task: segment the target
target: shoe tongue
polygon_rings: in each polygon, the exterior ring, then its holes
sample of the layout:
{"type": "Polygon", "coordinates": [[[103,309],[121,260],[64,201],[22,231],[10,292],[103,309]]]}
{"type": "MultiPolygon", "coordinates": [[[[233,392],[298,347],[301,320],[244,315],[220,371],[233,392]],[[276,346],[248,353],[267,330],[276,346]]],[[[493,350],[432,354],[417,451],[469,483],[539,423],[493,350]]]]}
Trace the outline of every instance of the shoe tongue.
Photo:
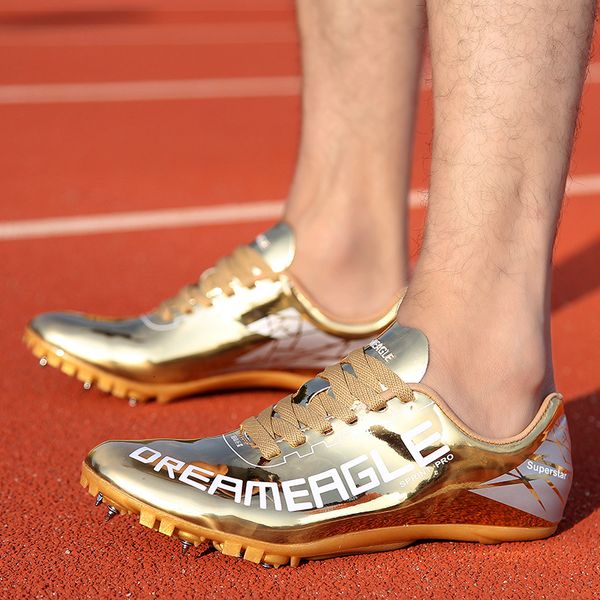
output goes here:
{"type": "Polygon", "coordinates": [[[425,375],[429,360],[429,345],[428,340],[424,333],[417,329],[401,326],[395,322],[377,338],[372,341],[365,348],[365,353],[378,359],[399,376],[405,383],[419,383],[425,375]]]}
{"type": "Polygon", "coordinates": [[[289,267],[294,257],[295,251],[295,244],[294,233],[290,226],[283,222],[279,222],[263,233],[259,234],[255,240],[249,245],[255,250],[259,252],[265,261],[274,272],[278,273],[283,271],[289,267]]]}

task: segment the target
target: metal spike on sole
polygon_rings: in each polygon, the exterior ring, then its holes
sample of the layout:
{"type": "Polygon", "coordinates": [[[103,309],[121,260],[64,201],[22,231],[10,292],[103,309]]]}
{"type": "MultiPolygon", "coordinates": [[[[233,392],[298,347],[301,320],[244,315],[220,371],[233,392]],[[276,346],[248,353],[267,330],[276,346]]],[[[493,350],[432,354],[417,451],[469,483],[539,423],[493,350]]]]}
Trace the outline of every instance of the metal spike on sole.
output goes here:
{"type": "Polygon", "coordinates": [[[83,389],[86,390],[86,391],[91,389],[92,385],[92,381],[90,380],[86,380],[83,384],[83,389]]]}
{"type": "Polygon", "coordinates": [[[180,541],[182,548],[182,555],[185,556],[190,547],[194,545],[190,542],[186,540],[180,540],[180,541]]]}
{"type": "Polygon", "coordinates": [[[107,516],[106,521],[110,521],[113,517],[120,513],[119,512],[116,508],[111,505],[109,505],[107,511],[107,516]]]}
{"type": "Polygon", "coordinates": [[[128,400],[128,403],[130,407],[134,407],[137,406],[138,402],[137,398],[133,396],[130,396],[128,400]]]}
{"type": "Polygon", "coordinates": [[[39,360],[39,364],[41,367],[45,367],[48,363],[48,361],[47,356],[43,355],[45,356],[41,356],[39,360]]]}
{"type": "Polygon", "coordinates": [[[96,507],[100,505],[102,503],[103,499],[103,495],[100,491],[96,496],[95,501],[95,505],[96,507]]]}
{"type": "MultiPolygon", "coordinates": [[[[206,537],[199,532],[182,529],[166,515],[164,522],[153,509],[140,503],[129,506],[119,503],[120,509],[112,504],[113,500],[104,496],[100,490],[96,475],[89,468],[84,467],[81,478],[81,483],[97,501],[105,502],[108,512],[106,522],[121,513],[137,514],[142,525],[157,530],[166,535],[171,536],[177,528],[176,536],[180,543],[183,557],[187,554],[190,547],[199,545],[208,540],[215,549],[227,555],[241,557],[266,569],[278,568],[287,565],[291,567],[297,567],[302,561],[302,557],[285,554],[269,554],[263,549],[252,546],[245,546],[237,541],[229,540],[212,540],[210,534],[206,537]]],[[[210,547],[202,552],[197,553],[196,558],[200,558],[210,552],[210,547]]],[[[119,502],[118,494],[115,498],[114,502],[119,502]]],[[[411,542],[407,542],[403,545],[407,545],[411,542]]]]}

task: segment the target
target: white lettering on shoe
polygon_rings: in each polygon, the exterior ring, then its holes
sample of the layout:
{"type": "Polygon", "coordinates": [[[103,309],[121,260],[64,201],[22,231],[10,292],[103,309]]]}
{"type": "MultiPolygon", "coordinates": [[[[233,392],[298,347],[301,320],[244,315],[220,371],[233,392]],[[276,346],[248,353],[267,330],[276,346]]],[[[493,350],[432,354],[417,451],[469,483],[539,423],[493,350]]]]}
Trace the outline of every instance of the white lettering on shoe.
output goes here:
{"type": "Polygon", "coordinates": [[[372,466],[357,473],[356,477],[360,480],[368,478],[367,482],[361,485],[357,486],[350,472],[350,469],[368,460],[368,456],[364,454],[341,465],[340,470],[342,473],[350,491],[355,497],[370,490],[381,484],[372,466]]]}
{"type": "Polygon", "coordinates": [[[427,420],[408,431],[401,434],[401,438],[414,459],[419,466],[424,467],[450,452],[450,448],[445,444],[438,449],[426,456],[421,455],[421,451],[428,447],[432,446],[441,440],[441,436],[439,432],[435,432],[420,442],[415,442],[415,438],[428,429],[433,427],[432,421],[427,420]]]}
{"type": "Polygon", "coordinates": [[[137,449],[129,455],[132,458],[146,464],[151,463],[161,456],[161,453],[148,447],[144,446],[137,449]],[[150,451],[151,455],[144,457],[143,454],[150,451]]]}
{"type": "Polygon", "coordinates": [[[526,465],[529,470],[545,475],[550,475],[557,478],[562,479],[567,479],[567,472],[562,472],[554,468],[550,467],[534,462],[531,460],[527,460],[526,465]]]}
{"type": "Polygon", "coordinates": [[[234,502],[247,506],[258,505],[261,510],[271,509],[282,511],[284,503],[289,512],[305,511],[326,506],[325,495],[334,493],[338,500],[346,501],[392,481],[401,489],[411,482],[427,476],[425,468],[431,465],[437,470],[454,459],[448,446],[444,445],[426,455],[421,452],[442,440],[439,432],[434,432],[423,440],[416,441],[422,434],[433,427],[432,421],[425,421],[400,435],[413,459],[394,470],[389,469],[379,451],[374,449],[368,454],[362,454],[347,461],[339,466],[302,478],[280,481],[248,481],[213,472],[208,469],[185,463],[175,458],[165,455],[149,447],[141,447],[130,453],[130,457],[144,464],[154,464],[153,468],[157,473],[166,468],[168,476],[208,494],[231,497],[234,502]]]}
{"type": "Polygon", "coordinates": [[[376,351],[383,359],[386,363],[394,359],[395,355],[391,352],[389,348],[383,344],[380,340],[376,338],[369,343],[369,347],[376,351]]]}
{"type": "Polygon", "coordinates": [[[301,486],[305,486],[306,482],[305,478],[293,479],[295,480],[283,481],[281,484],[282,489],[289,513],[302,510],[308,510],[314,507],[311,502],[296,502],[296,498],[307,497],[310,495],[309,490],[306,489],[296,490],[291,489],[294,487],[301,486]]]}
{"type": "Polygon", "coordinates": [[[234,494],[234,501],[237,503],[241,503],[242,499],[243,486],[244,482],[239,479],[220,474],[217,474],[207,492],[207,493],[212,495],[219,489],[225,492],[232,493],[234,494]]]}
{"type": "Polygon", "coordinates": [[[278,511],[282,511],[281,497],[280,499],[279,489],[276,483],[272,482],[248,481],[246,484],[246,490],[244,500],[244,505],[251,506],[255,488],[257,490],[259,501],[259,506],[262,510],[267,509],[267,490],[270,490],[274,507],[278,511]]]}
{"type": "Polygon", "coordinates": [[[185,463],[181,461],[168,456],[164,456],[154,467],[154,471],[159,472],[165,466],[170,479],[175,479],[175,471],[179,471],[184,467],[185,463]]]}
{"type": "Polygon", "coordinates": [[[381,477],[383,482],[388,483],[405,475],[414,469],[414,463],[408,463],[405,465],[392,472],[389,472],[387,467],[383,461],[377,450],[372,450],[371,455],[374,463],[381,477]]]}
{"type": "Polygon", "coordinates": [[[322,494],[329,491],[337,490],[338,493],[342,500],[349,500],[349,495],[342,481],[342,479],[337,469],[333,468],[308,478],[308,482],[314,498],[316,508],[322,508],[324,505],[322,498],[322,494]],[[329,483],[322,485],[318,484],[322,480],[326,480],[329,479],[329,483]]]}
{"type": "Polygon", "coordinates": [[[215,475],[211,472],[191,464],[186,467],[186,469],[180,474],[179,480],[202,491],[206,491],[207,487],[199,481],[206,483],[211,483],[211,478],[215,475]]]}

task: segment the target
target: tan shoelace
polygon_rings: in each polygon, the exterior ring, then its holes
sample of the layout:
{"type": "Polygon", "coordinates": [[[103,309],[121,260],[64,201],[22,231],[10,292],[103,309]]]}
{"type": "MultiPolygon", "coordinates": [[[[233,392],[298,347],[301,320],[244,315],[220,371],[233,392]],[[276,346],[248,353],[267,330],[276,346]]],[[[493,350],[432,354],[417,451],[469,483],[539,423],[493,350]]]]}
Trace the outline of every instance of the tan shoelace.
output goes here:
{"type": "Polygon", "coordinates": [[[252,287],[259,279],[272,279],[275,274],[264,260],[259,252],[248,246],[238,246],[231,255],[221,258],[214,267],[204,272],[197,283],[191,284],[184,287],[173,297],[164,301],[158,309],[159,314],[166,319],[172,318],[174,312],[187,313],[191,312],[196,304],[210,305],[213,297],[220,294],[231,295],[234,291],[232,287],[232,281],[238,281],[245,287],[252,287]]]}
{"type": "Polygon", "coordinates": [[[283,439],[293,447],[303,444],[306,440],[303,430],[307,428],[315,430],[324,435],[332,432],[332,426],[327,417],[331,416],[350,424],[358,420],[352,408],[357,400],[363,403],[370,410],[382,410],[390,399],[394,397],[405,403],[413,399],[412,389],[392,371],[383,365],[379,360],[364,353],[363,349],[359,348],[351,352],[342,362],[327,368],[317,376],[328,381],[333,395],[326,389],[314,395],[307,405],[294,404],[294,396],[288,396],[279,401],[275,406],[263,410],[258,416],[247,419],[241,424],[241,431],[247,435],[259,450],[264,458],[269,460],[279,455],[281,451],[275,440],[283,439]],[[351,366],[355,374],[350,373],[341,366],[345,363],[351,366]],[[381,384],[386,387],[382,392],[381,384]]]}

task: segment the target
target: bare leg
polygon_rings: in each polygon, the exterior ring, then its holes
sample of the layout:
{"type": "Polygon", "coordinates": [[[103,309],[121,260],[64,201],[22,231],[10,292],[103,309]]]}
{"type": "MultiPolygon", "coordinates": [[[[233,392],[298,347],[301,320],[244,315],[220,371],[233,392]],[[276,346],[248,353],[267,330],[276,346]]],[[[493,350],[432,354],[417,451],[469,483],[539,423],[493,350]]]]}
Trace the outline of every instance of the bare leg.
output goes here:
{"type": "Polygon", "coordinates": [[[544,395],[554,387],[550,343],[550,311],[549,300],[551,256],[567,172],[584,73],[588,57],[595,5],[594,0],[557,0],[499,1],[427,0],[433,71],[435,123],[429,213],[423,250],[406,299],[400,309],[399,322],[420,327],[430,338],[433,359],[425,381],[447,398],[459,416],[479,433],[496,438],[515,434],[530,422],[544,395]]]}
{"type": "Polygon", "coordinates": [[[302,44],[303,76],[303,115],[302,140],[295,177],[286,210],[286,219],[296,229],[298,250],[293,273],[322,307],[334,316],[345,319],[364,319],[387,307],[407,281],[406,199],[409,186],[411,148],[420,70],[424,17],[423,0],[299,0],[297,5],[302,44]]]}

